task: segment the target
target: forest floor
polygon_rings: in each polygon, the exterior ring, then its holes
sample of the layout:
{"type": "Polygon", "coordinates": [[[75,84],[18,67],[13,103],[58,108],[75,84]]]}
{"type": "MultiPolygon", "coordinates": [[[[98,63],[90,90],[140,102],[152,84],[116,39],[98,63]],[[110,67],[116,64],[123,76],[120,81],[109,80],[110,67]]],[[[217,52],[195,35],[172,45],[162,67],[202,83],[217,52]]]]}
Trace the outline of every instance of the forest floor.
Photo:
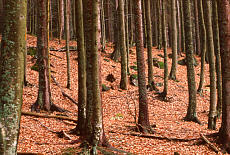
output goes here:
{"type": "MultiPolygon", "coordinates": [[[[168,103],[159,99],[155,91],[148,91],[149,117],[151,125],[155,125],[154,134],[147,138],[133,135],[141,133],[135,132],[135,118],[138,114],[138,87],[128,84],[128,90],[122,90],[119,88],[120,74],[120,63],[112,61],[109,57],[113,50],[112,44],[107,44],[105,53],[102,53],[101,62],[102,74],[102,83],[109,87],[113,87],[108,91],[102,92],[103,109],[105,133],[110,144],[115,148],[136,154],[173,154],[177,152],[180,154],[216,154],[206,143],[202,143],[200,134],[206,135],[217,132],[220,126],[221,120],[217,119],[217,130],[212,131],[207,129],[209,105],[209,98],[210,90],[207,86],[209,83],[208,64],[205,65],[205,80],[203,96],[197,95],[197,114],[199,119],[202,123],[202,126],[196,123],[182,121],[186,114],[188,103],[187,73],[186,66],[178,65],[177,74],[177,82],[169,80],[168,89],[168,103]],[[113,83],[106,81],[107,74],[113,74],[116,79],[113,83]],[[185,139],[189,140],[186,143],[185,139]]],[[[69,135],[72,139],[60,138],[54,133],[48,130],[47,128],[54,131],[65,131],[66,133],[75,127],[75,123],[51,118],[39,118],[21,115],[21,127],[18,148],[18,152],[28,152],[48,154],[59,154],[68,153],[77,154],[80,150],[79,146],[81,142],[71,143],[74,140],[78,140],[79,136],[69,135]]],[[[78,100],[78,78],[77,55],[76,51],[70,52],[71,64],[71,89],[66,88],[67,79],[66,70],[66,57],[65,52],[61,52],[51,51],[51,68],[52,74],[66,93],[76,101],[78,100]]],[[[28,63],[27,68],[27,78],[29,85],[24,89],[22,110],[29,112],[32,104],[36,101],[38,88],[38,72],[30,70],[36,61],[30,55],[27,58],[28,63]]],[[[63,113],[72,118],[77,119],[77,106],[68,99],[63,96],[59,87],[57,87],[53,81],[51,82],[52,99],[55,104],[71,112],[63,113]]],[[[157,84],[160,91],[163,91],[163,75],[163,70],[154,66],[154,79],[157,84]]],[[[136,65],[136,53],[135,48],[130,48],[130,66],[136,65]]],[[[59,49],[65,46],[65,40],[60,43],[55,39],[50,42],[50,47],[59,49]]],[[[163,55],[163,51],[152,48],[153,57],[163,61],[159,54],[163,55]]],[[[36,47],[36,38],[29,35],[27,46],[36,47]]],[[[200,63],[200,59],[196,57],[199,63],[199,66],[195,67],[196,77],[196,84],[199,84],[200,63]]],[[[131,74],[136,74],[136,70],[130,69],[131,74]]],[[[76,42],[71,42],[71,46],[76,46],[76,42]]],[[[171,67],[171,59],[169,59],[169,70],[171,67]]],[[[148,56],[145,54],[146,62],[148,56]]],[[[61,114],[54,111],[54,114],[61,114]]],[[[171,53],[170,48],[167,53],[171,53]]],[[[186,57],[181,57],[178,59],[183,59],[186,57]]],[[[147,74],[147,64],[146,66],[146,76],[147,74]]],[[[45,111],[41,113],[47,114],[45,111]]]]}

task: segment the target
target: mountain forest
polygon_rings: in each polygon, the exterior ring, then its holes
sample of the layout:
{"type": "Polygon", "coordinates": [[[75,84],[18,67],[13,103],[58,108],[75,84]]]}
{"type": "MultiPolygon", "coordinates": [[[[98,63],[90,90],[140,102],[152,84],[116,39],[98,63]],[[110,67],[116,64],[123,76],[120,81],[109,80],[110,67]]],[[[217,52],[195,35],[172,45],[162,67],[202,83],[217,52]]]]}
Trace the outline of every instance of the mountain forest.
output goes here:
{"type": "Polygon", "coordinates": [[[123,154],[172,154],[176,155],[185,154],[230,154],[230,0],[0,0],[0,155],[53,155],[100,154],[104,155],[123,154]]]}

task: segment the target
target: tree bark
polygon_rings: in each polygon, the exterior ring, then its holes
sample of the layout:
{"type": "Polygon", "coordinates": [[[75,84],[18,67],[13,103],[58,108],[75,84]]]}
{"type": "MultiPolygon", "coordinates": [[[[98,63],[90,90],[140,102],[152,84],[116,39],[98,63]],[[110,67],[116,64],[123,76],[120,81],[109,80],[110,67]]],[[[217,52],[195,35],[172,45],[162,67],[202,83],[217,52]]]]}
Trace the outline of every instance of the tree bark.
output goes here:
{"type": "Polygon", "coordinates": [[[177,15],[176,11],[177,13],[176,4],[176,0],[171,0],[171,12],[172,16],[171,14],[172,31],[172,65],[170,73],[170,79],[175,80],[176,80],[177,63],[177,48],[178,50],[177,45],[177,23],[176,18],[177,20],[176,15],[177,15]]]}
{"type": "Polygon", "coordinates": [[[211,0],[206,0],[204,4],[205,4],[204,7],[205,17],[206,29],[207,39],[209,47],[209,65],[210,83],[210,105],[209,114],[208,125],[208,129],[210,129],[215,130],[216,126],[216,121],[217,113],[216,109],[217,105],[216,92],[216,79],[215,56],[214,48],[213,35],[212,23],[211,6],[211,0]]]}
{"type": "Polygon", "coordinates": [[[118,2],[119,20],[119,29],[120,35],[119,39],[120,43],[121,61],[121,73],[120,88],[124,90],[128,89],[127,88],[127,82],[128,84],[127,75],[127,58],[126,43],[125,30],[124,7],[124,2],[123,0],[119,0],[118,2]]]}
{"type": "Polygon", "coordinates": [[[230,30],[230,13],[229,15],[230,9],[230,4],[229,0],[218,0],[218,13],[219,17],[220,37],[220,46],[221,54],[222,74],[223,95],[222,119],[222,122],[220,132],[220,141],[229,154],[230,152],[230,92],[230,86],[229,88],[230,80],[230,30]]]}
{"type": "Polygon", "coordinates": [[[196,98],[196,84],[195,80],[194,63],[193,49],[194,45],[193,47],[192,29],[191,12],[191,4],[190,0],[183,0],[183,4],[184,20],[185,39],[185,49],[186,53],[187,71],[188,86],[189,94],[189,103],[187,111],[187,114],[185,118],[186,121],[192,121],[200,123],[197,117],[196,110],[197,103],[196,98]]]}
{"type": "Polygon", "coordinates": [[[3,16],[4,28],[2,32],[2,37],[0,55],[0,117],[0,154],[7,155],[16,154],[17,150],[17,146],[19,131],[21,112],[22,99],[23,89],[24,65],[24,53],[26,50],[26,14],[27,6],[26,0],[12,0],[10,1],[5,1],[3,11],[4,12],[3,16]]]}
{"type": "Polygon", "coordinates": [[[148,130],[150,127],[148,111],[147,95],[146,84],[145,68],[144,53],[143,33],[142,24],[142,17],[141,4],[141,0],[134,0],[135,19],[136,33],[136,50],[137,58],[138,76],[138,82],[139,100],[139,111],[138,124],[140,124],[140,130],[143,132],[148,132],[148,130]]]}

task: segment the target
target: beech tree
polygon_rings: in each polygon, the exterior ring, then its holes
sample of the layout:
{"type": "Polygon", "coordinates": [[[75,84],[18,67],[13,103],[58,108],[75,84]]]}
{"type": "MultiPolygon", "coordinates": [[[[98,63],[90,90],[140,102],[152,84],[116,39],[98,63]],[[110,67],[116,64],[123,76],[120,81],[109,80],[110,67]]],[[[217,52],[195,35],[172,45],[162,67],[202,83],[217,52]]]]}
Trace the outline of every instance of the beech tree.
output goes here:
{"type": "Polygon", "coordinates": [[[99,0],[83,0],[84,26],[85,43],[86,51],[86,55],[87,65],[86,69],[87,73],[87,95],[86,116],[85,133],[86,141],[93,147],[93,151],[97,151],[95,149],[97,145],[101,145],[106,146],[108,145],[105,135],[103,125],[102,102],[101,96],[100,67],[100,55],[98,49],[100,49],[99,44],[100,46],[100,39],[98,39],[100,30],[99,5],[99,0]]]}
{"type": "Polygon", "coordinates": [[[63,112],[65,110],[60,108],[53,103],[51,98],[50,81],[50,75],[49,60],[48,33],[49,33],[48,28],[48,22],[47,24],[48,18],[48,8],[49,0],[38,0],[38,6],[37,4],[38,9],[37,18],[37,27],[37,53],[38,57],[37,61],[39,74],[39,87],[38,94],[36,102],[32,105],[31,110],[34,111],[44,110],[49,111],[59,111],[63,112]]]}
{"type": "Polygon", "coordinates": [[[197,105],[196,96],[197,91],[196,90],[195,74],[194,69],[194,60],[193,51],[194,51],[193,47],[192,30],[191,11],[191,1],[189,0],[184,0],[183,3],[184,22],[185,36],[185,47],[186,55],[187,69],[187,73],[189,96],[189,103],[186,116],[185,115],[185,120],[188,121],[193,121],[199,123],[201,123],[200,122],[197,117],[196,108],[197,105]]]}
{"type": "Polygon", "coordinates": [[[135,19],[136,35],[136,52],[137,58],[138,78],[138,82],[139,102],[139,115],[138,119],[139,129],[143,132],[149,132],[150,127],[148,109],[147,95],[146,82],[145,68],[144,53],[143,33],[142,24],[142,15],[141,4],[141,0],[134,0],[135,19]]]}
{"type": "Polygon", "coordinates": [[[21,115],[21,110],[23,89],[24,67],[24,54],[26,50],[26,14],[27,6],[26,0],[12,0],[10,1],[4,1],[3,15],[4,19],[4,25],[2,33],[2,37],[0,55],[0,154],[5,155],[11,155],[16,154],[17,150],[18,137],[19,133],[19,127],[21,115]]]}
{"type": "Polygon", "coordinates": [[[230,106],[230,89],[229,85],[230,81],[229,76],[230,78],[230,13],[229,15],[230,9],[230,4],[229,0],[218,0],[218,13],[219,17],[220,37],[220,47],[221,55],[222,75],[222,82],[223,88],[222,93],[223,91],[222,105],[223,103],[222,112],[222,122],[219,134],[220,141],[229,154],[230,152],[230,110],[229,112],[230,106]]]}

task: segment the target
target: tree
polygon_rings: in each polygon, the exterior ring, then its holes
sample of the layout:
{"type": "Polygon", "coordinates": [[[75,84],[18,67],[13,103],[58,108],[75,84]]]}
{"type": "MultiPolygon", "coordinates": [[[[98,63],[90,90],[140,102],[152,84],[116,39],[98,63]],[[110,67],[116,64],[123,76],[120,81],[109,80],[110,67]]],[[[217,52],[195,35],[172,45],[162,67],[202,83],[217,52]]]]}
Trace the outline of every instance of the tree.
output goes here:
{"type": "Polygon", "coordinates": [[[75,131],[78,132],[79,130],[80,135],[83,135],[84,133],[86,118],[86,102],[87,98],[86,97],[87,93],[86,84],[86,56],[84,40],[84,35],[83,16],[83,11],[82,0],[77,0],[75,4],[76,4],[76,26],[77,34],[78,60],[78,124],[75,131]]]}
{"type": "Polygon", "coordinates": [[[162,93],[159,95],[163,97],[163,99],[166,99],[168,91],[168,63],[167,56],[168,58],[167,51],[167,41],[166,26],[166,13],[165,4],[165,0],[162,0],[161,4],[162,6],[161,5],[162,9],[162,34],[163,40],[164,56],[164,89],[162,93]]]}
{"type": "Polygon", "coordinates": [[[160,49],[162,48],[162,6],[161,8],[162,4],[161,6],[161,0],[157,0],[157,5],[156,9],[159,11],[157,11],[158,21],[158,43],[157,48],[160,49]]]}
{"type": "Polygon", "coordinates": [[[202,43],[201,59],[201,65],[200,76],[200,80],[197,92],[201,94],[203,92],[204,76],[205,60],[206,51],[207,47],[206,40],[206,28],[204,20],[203,5],[203,0],[200,0],[198,4],[198,8],[199,12],[200,22],[201,32],[202,40],[201,45],[202,43]]]}
{"type": "Polygon", "coordinates": [[[147,44],[148,60],[148,85],[150,89],[151,90],[152,90],[156,89],[153,78],[153,69],[152,52],[152,33],[151,22],[150,5],[150,0],[145,0],[145,9],[146,21],[147,37],[147,44]]]}
{"type": "Polygon", "coordinates": [[[99,33],[100,29],[99,30],[100,25],[99,10],[99,0],[83,0],[84,25],[85,45],[86,49],[86,53],[87,65],[86,69],[87,73],[87,82],[86,80],[87,88],[87,99],[86,114],[85,135],[87,142],[92,146],[94,151],[97,145],[101,145],[106,146],[108,145],[105,135],[103,125],[102,103],[101,98],[100,65],[100,56],[98,51],[100,40],[96,37],[100,37],[99,33]]]}
{"type": "Polygon", "coordinates": [[[213,36],[214,45],[216,60],[216,66],[217,84],[217,117],[220,117],[221,113],[222,105],[222,89],[221,70],[221,66],[220,49],[220,45],[219,32],[218,15],[218,11],[217,0],[213,0],[212,3],[212,8],[213,18],[212,22],[213,28],[213,34],[216,34],[214,35],[213,36]]]}
{"type": "Polygon", "coordinates": [[[196,100],[196,92],[197,94],[196,87],[195,79],[194,64],[193,47],[192,31],[191,12],[191,4],[190,0],[184,0],[183,3],[184,22],[185,36],[185,49],[186,53],[187,71],[188,86],[189,94],[189,103],[186,116],[185,115],[185,120],[188,121],[193,121],[199,123],[201,123],[200,122],[197,117],[196,110],[197,101],[196,100]]]}
{"type": "Polygon", "coordinates": [[[68,55],[70,55],[69,51],[70,52],[69,46],[70,36],[70,30],[69,26],[70,22],[69,23],[70,17],[70,2],[69,0],[65,0],[65,29],[66,45],[66,51],[67,67],[67,88],[71,89],[70,88],[70,82],[71,84],[70,79],[70,56],[68,55]]]}
{"type": "Polygon", "coordinates": [[[176,0],[171,0],[171,18],[172,22],[171,20],[172,26],[172,65],[170,73],[170,79],[175,80],[176,80],[176,76],[177,64],[177,48],[178,50],[177,45],[177,20],[176,15],[177,11],[176,6],[176,0]]]}
{"type": "Polygon", "coordinates": [[[145,70],[144,51],[143,35],[142,22],[142,15],[141,4],[141,0],[134,0],[135,19],[136,35],[136,51],[137,59],[138,77],[138,81],[139,101],[139,112],[138,123],[139,129],[143,132],[148,132],[150,128],[149,118],[148,111],[147,95],[146,82],[145,70]]]}
{"type": "Polygon", "coordinates": [[[194,4],[194,10],[195,24],[195,33],[196,41],[195,39],[196,43],[196,54],[200,55],[201,54],[200,43],[199,24],[198,8],[198,0],[193,0],[194,4]]]}
{"type": "Polygon", "coordinates": [[[4,1],[4,27],[2,33],[2,38],[0,56],[0,131],[0,154],[7,155],[16,154],[17,150],[17,144],[19,132],[19,127],[21,115],[21,111],[23,88],[24,66],[24,54],[26,50],[26,4],[26,0],[14,0],[10,1],[4,1]]]}
{"type": "Polygon", "coordinates": [[[210,105],[209,116],[208,125],[208,129],[213,129],[213,131],[216,127],[216,121],[217,113],[216,109],[217,105],[216,92],[216,80],[215,57],[214,47],[213,36],[212,22],[211,7],[211,0],[206,0],[204,4],[205,4],[204,7],[205,17],[206,29],[207,39],[209,47],[209,55],[208,53],[209,59],[209,65],[210,83],[210,105]]]}
{"type": "Polygon", "coordinates": [[[49,61],[48,36],[48,15],[48,6],[49,0],[38,0],[38,4],[37,5],[38,9],[37,16],[37,27],[37,53],[38,57],[37,61],[39,74],[39,85],[38,96],[36,102],[32,105],[31,110],[34,111],[44,110],[49,111],[59,111],[63,112],[64,110],[58,107],[53,103],[51,98],[50,81],[50,74],[49,61]]]}
{"type": "Polygon", "coordinates": [[[230,78],[230,13],[229,15],[230,9],[230,4],[229,0],[218,0],[218,12],[219,18],[220,38],[220,48],[221,54],[222,74],[222,82],[223,88],[222,93],[223,91],[222,105],[223,103],[222,110],[222,122],[221,127],[219,133],[220,133],[219,137],[221,142],[229,154],[230,152],[230,111],[229,113],[230,105],[230,94],[229,96],[230,89],[229,85],[230,81],[229,76],[230,78]]]}
{"type": "Polygon", "coordinates": [[[127,82],[128,84],[127,75],[127,58],[126,43],[125,28],[124,5],[124,1],[122,0],[118,0],[119,22],[120,25],[119,26],[120,31],[119,29],[120,36],[119,38],[120,44],[121,60],[121,75],[120,88],[126,90],[127,88],[127,82]]]}

